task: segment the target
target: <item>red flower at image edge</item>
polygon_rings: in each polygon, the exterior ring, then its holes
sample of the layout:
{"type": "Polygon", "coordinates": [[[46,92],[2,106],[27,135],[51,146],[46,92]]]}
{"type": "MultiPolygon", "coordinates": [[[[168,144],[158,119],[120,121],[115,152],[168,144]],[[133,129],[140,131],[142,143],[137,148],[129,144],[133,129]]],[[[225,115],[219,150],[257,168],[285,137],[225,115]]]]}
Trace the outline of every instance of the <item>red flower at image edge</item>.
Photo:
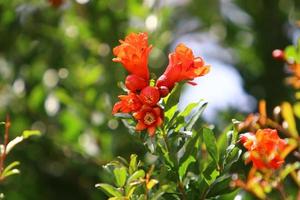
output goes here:
{"type": "Polygon", "coordinates": [[[113,54],[117,57],[112,60],[115,62],[119,62],[123,64],[126,69],[130,74],[134,74],[146,80],[149,80],[148,60],[148,56],[150,51],[152,47],[148,45],[148,37],[147,33],[131,33],[126,37],[124,41],[120,40],[121,44],[113,49],[113,54]]]}
{"type": "Polygon", "coordinates": [[[202,58],[200,57],[194,57],[192,50],[184,45],[185,44],[179,44],[173,53],[169,54],[169,63],[166,70],[162,76],[157,80],[157,84],[156,84],[158,87],[165,86],[169,88],[171,90],[174,86],[175,83],[178,82],[185,80],[192,80],[197,77],[202,76],[208,73],[209,71],[209,66],[205,66],[205,64],[202,58]]]}
{"type": "Polygon", "coordinates": [[[123,113],[126,113],[135,112],[141,108],[142,107],[142,103],[139,98],[135,93],[130,93],[127,95],[120,95],[117,97],[121,100],[115,104],[113,108],[112,113],[114,114],[120,111],[123,113]]]}
{"type": "Polygon", "coordinates": [[[155,129],[163,123],[163,112],[161,108],[157,106],[158,107],[151,107],[146,105],[142,105],[144,106],[138,111],[134,113],[133,112],[133,116],[137,121],[136,130],[139,131],[141,131],[147,129],[149,135],[152,136],[155,134],[155,129]]]}
{"type": "Polygon", "coordinates": [[[241,134],[240,140],[243,145],[248,151],[249,155],[248,154],[246,162],[252,161],[254,166],[258,169],[269,169],[267,168],[275,169],[279,168],[284,162],[284,158],[281,157],[280,153],[285,149],[287,145],[285,141],[278,136],[277,130],[273,129],[259,129],[255,134],[249,133],[241,134]]]}

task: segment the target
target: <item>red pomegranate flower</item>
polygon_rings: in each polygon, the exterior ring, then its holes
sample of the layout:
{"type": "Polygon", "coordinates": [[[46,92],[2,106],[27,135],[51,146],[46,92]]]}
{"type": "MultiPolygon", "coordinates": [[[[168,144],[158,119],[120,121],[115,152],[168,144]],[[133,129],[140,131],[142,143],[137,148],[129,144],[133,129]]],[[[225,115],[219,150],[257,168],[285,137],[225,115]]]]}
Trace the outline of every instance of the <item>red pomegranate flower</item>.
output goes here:
{"type": "Polygon", "coordinates": [[[130,33],[125,39],[125,41],[121,40],[120,41],[121,44],[113,49],[113,54],[117,57],[112,60],[115,62],[119,62],[123,64],[126,69],[130,74],[134,74],[143,78],[146,80],[149,80],[148,61],[148,56],[152,46],[148,46],[148,37],[147,33],[130,33]]]}
{"type": "Polygon", "coordinates": [[[141,108],[142,107],[142,103],[139,98],[137,94],[133,93],[129,93],[128,95],[121,95],[117,97],[121,100],[115,104],[113,108],[112,113],[114,114],[121,111],[122,113],[126,113],[135,112],[141,108]]]}
{"type": "Polygon", "coordinates": [[[158,107],[152,107],[145,105],[143,105],[142,109],[134,113],[133,112],[133,116],[138,122],[136,126],[136,130],[139,131],[147,129],[149,135],[152,136],[155,134],[155,129],[163,123],[163,112],[161,108],[157,106],[158,107]]]}
{"type": "Polygon", "coordinates": [[[126,88],[133,92],[135,92],[141,90],[147,86],[149,82],[144,79],[136,75],[132,74],[130,75],[128,75],[125,80],[125,84],[126,88]]]}
{"type": "Polygon", "coordinates": [[[155,106],[158,102],[160,99],[160,93],[157,87],[149,86],[146,87],[142,90],[140,94],[140,98],[144,105],[145,104],[151,106],[155,106]]]}
{"type": "Polygon", "coordinates": [[[249,133],[241,134],[240,140],[243,145],[248,151],[249,155],[246,162],[252,161],[254,166],[258,169],[269,169],[267,168],[275,169],[279,168],[284,162],[284,158],[280,154],[287,146],[286,142],[278,136],[277,130],[273,129],[259,129],[255,134],[249,133]]]}
{"type": "Polygon", "coordinates": [[[169,54],[169,65],[168,65],[166,70],[162,76],[158,79],[156,84],[158,87],[165,86],[169,88],[171,90],[174,86],[175,83],[180,81],[187,80],[192,80],[197,77],[202,76],[208,73],[209,71],[209,66],[205,66],[205,64],[202,58],[200,57],[194,57],[192,50],[184,45],[185,44],[179,44],[173,53],[169,54]]]}

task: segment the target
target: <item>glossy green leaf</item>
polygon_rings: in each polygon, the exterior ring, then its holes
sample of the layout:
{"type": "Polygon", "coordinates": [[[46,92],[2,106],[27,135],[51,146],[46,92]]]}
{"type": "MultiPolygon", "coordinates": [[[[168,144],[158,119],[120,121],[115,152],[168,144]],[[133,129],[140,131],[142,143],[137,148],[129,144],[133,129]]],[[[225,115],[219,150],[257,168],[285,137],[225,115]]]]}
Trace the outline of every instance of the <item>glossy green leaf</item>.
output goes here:
{"type": "Polygon", "coordinates": [[[116,183],[117,186],[119,187],[123,187],[125,184],[127,175],[127,171],[125,167],[121,167],[119,168],[115,168],[113,171],[115,177],[116,183]]]}
{"type": "Polygon", "coordinates": [[[211,186],[209,191],[207,195],[207,197],[212,197],[221,195],[226,194],[233,192],[236,188],[234,188],[230,187],[230,184],[232,181],[231,175],[224,175],[226,176],[222,176],[218,178],[217,178],[211,186]]]}
{"type": "Polygon", "coordinates": [[[217,145],[215,136],[212,130],[208,128],[203,128],[202,131],[202,137],[204,142],[206,146],[206,148],[209,154],[215,162],[215,163],[218,167],[219,158],[219,154],[217,145]]]}
{"type": "Polygon", "coordinates": [[[145,171],[143,170],[137,170],[139,171],[135,171],[128,179],[127,182],[130,183],[138,179],[146,177],[145,176],[145,171]]]}
{"type": "Polygon", "coordinates": [[[129,170],[129,174],[133,174],[137,169],[137,155],[136,154],[132,154],[130,157],[129,170]]]}
{"type": "Polygon", "coordinates": [[[172,91],[171,92],[168,96],[164,98],[165,108],[164,106],[165,114],[167,115],[169,110],[174,107],[177,107],[179,100],[181,92],[181,90],[183,86],[183,84],[176,84],[172,91]]]}
{"type": "Polygon", "coordinates": [[[205,109],[207,105],[207,103],[203,103],[205,104],[201,105],[199,109],[195,112],[191,118],[187,123],[187,126],[186,124],[185,130],[190,131],[191,131],[193,127],[202,114],[205,109]]]}
{"type": "Polygon", "coordinates": [[[109,196],[112,197],[121,197],[123,196],[121,192],[116,188],[109,184],[103,183],[98,183],[100,184],[96,184],[95,187],[102,190],[103,191],[109,196]]]}
{"type": "Polygon", "coordinates": [[[181,163],[178,171],[179,172],[179,176],[180,180],[182,180],[184,176],[185,175],[188,168],[191,163],[196,162],[196,160],[191,154],[186,160],[181,163]]]}

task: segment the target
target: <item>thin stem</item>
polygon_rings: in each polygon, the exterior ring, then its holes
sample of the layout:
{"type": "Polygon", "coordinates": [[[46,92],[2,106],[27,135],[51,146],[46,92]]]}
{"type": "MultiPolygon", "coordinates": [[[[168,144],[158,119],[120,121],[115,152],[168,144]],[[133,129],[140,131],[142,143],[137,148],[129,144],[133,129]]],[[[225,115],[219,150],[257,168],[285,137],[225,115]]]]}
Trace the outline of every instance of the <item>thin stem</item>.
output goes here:
{"type": "Polygon", "coordinates": [[[180,192],[182,196],[182,200],[187,200],[187,198],[184,187],[182,183],[182,182],[179,181],[178,183],[178,187],[180,192]]]}
{"type": "Polygon", "coordinates": [[[9,129],[11,124],[10,121],[9,115],[6,116],[5,129],[4,139],[3,148],[3,153],[1,154],[0,161],[0,179],[2,174],[2,173],[4,169],[4,164],[6,157],[6,153],[7,145],[9,141],[9,129]]]}

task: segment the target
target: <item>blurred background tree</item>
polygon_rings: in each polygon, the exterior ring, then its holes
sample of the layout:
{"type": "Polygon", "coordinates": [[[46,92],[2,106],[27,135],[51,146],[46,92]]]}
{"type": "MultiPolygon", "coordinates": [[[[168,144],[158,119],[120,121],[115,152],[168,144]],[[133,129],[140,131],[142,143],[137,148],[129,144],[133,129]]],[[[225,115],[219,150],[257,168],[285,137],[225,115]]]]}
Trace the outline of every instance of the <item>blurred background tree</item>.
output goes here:
{"type": "MultiPolygon", "coordinates": [[[[30,128],[42,130],[43,136],[18,147],[12,156],[22,162],[22,175],[12,178],[0,187],[10,200],[27,199],[104,199],[103,194],[94,188],[94,183],[106,181],[101,165],[118,155],[128,157],[130,153],[136,152],[143,153],[143,148],[134,137],[129,135],[123,125],[111,116],[111,108],[121,90],[116,83],[124,79],[126,72],[119,64],[112,63],[112,48],[130,31],[148,31],[151,43],[155,46],[151,53],[150,66],[155,73],[161,73],[167,64],[167,54],[178,39],[186,35],[202,35],[199,45],[206,42],[216,43],[223,53],[214,56],[214,60],[223,59],[222,54],[230,53],[229,60],[224,60],[236,68],[243,79],[245,90],[256,99],[266,98],[270,109],[284,100],[293,98],[283,84],[284,76],[282,64],[272,60],[271,53],[274,48],[282,48],[294,41],[300,31],[295,25],[297,18],[299,20],[300,2],[296,0],[267,0],[263,1],[241,0],[143,0],[75,0],[24,1],[18,0],[2,0],[0,4],[0,109],[3,121],[7,112],[10,114],[12,123],[11,136],[18,135],[22,130],[30,128]]],[[[229,106],[223,113],[226,119],[234,117],[229,106]]]]}

